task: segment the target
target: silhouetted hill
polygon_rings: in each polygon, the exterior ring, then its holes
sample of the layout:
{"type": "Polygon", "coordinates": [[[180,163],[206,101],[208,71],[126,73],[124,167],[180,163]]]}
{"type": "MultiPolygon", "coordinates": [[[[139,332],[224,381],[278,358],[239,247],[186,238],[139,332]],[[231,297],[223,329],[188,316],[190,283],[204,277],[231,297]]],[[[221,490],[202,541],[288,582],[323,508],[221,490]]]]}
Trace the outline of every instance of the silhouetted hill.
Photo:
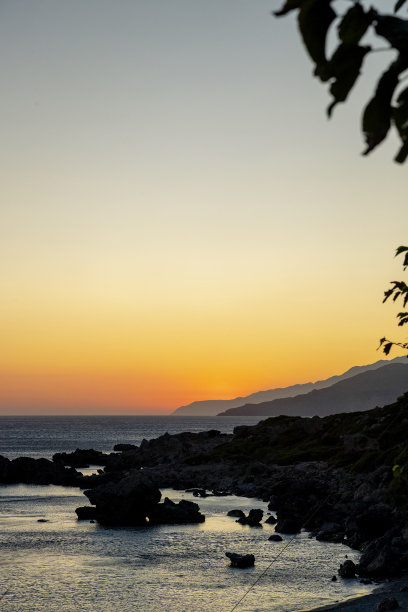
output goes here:
{"type": "Polygon", "coordinates": [[[190,404],[177,408],[172,414],[178,416],[213,416],[217,415],[222,411],[226,411],[233,408],[241,407],[245,404],[257,404],[274,400],[280,398],[285,398],[292,397],[307,393],[315,389],[322,389],[330,386],[342,380],[348,379],[361,373],[394,363],[404,363],[408,360],[404,357],[398,357],[391,360],[380,360],[372,364],[361,366],[354,366],[341,375],[336,375],[321,381],[298,384],[292,386],[259,391],[244,397],[239,397],[229,400],[216,400],[196,401],[190,404]]]}
{"type": "Polygon", "coordinates": [[[408,390],[408,363],[387,363],[387,365],[361,373],[336,383],[324,389],[315,389],[305,394],[298,395],[294,397],[281,398],[256,404],[248,404],[222,412],[219,416],[277,416],[281,415],[296,416],[325,416],[333,414],[368,410],[394,401],[402,394],[408,390]]]}

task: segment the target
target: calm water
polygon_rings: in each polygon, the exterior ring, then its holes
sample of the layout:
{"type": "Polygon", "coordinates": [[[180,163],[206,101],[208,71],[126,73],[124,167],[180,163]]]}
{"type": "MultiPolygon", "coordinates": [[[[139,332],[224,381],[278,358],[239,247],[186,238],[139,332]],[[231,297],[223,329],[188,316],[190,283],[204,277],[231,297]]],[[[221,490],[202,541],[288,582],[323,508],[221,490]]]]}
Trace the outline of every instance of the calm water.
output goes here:
{"type": "MultiPolygon", "coordinates": [[[[0,605],[3,612],[67,612],[83,610],[87,612],[140,611],[203,612],[231,610],[259,575],[279,553],[290,538],[285,535],[282,543],[268,542],[274,527],[266,525],[260,530],[241,525],[225,515],[231,508],[241,508],[246,512],[255,507],[266,510],[266,504],[257,500],[233,497],[199,499],[200,510],[207,516],[205,524],[185,526],[164,526],[149,528],[104,528],[88,522],[77,522],[74,509],[88,502],[79,489],[50,486],[0,485],[0,596],[5,593],[0,605]],[[254,553],[256,560],[255,567],[244,570],[231,569],[225,551],[254,553]]],[[[142,439],[183,430],[198,431],[214,427],[228,432],[238,423],[250,423],[249,419],[235,419],[152,417],[8,417],[0,419],[0,453],[11,458],[23,454],[34,456],[50,456],[53,452],[81,447],[94,447],[108,452],[116,442],[138,443],[142,439]]],[[[356,560],[357,554],[343,546],[310,540],[307,533],[301,533],[287,548],[238,608],[239,612],[271,611],[291,612],[329,603],[370,590],[356,581],[329,581],[346,556],[356,560]]],[[[169,490],[162,492],[176,501],[182,498],[197,500],[188,494],[169,490]]]]}
{"type": "Polygon", "coordinates": [[[92,448],[109,453],[117,443],[129,443],[139,445],[143,439],[155,438],[167,432],[172,434],[184,431],[195,432],[216,429],[224,433],[231,433],[236,425],[253,425],[260,421],[260,417],[187,417],[153,416],[72,416],[49,417],[45,416],[31,417],[17,416],[19,417],[3,416],[0,420],[0,454],[11,459],[21,456],[42,457],[51,458],[54,452],[69,452],[78,448],[92,448]]]}

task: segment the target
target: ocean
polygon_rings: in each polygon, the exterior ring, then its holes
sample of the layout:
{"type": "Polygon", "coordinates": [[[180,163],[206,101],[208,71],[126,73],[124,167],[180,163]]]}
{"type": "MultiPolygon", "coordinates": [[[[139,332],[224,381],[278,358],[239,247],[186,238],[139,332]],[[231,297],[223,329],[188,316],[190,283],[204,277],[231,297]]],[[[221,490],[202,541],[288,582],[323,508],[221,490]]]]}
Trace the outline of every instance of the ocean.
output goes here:
{"type": "MultiPolygon", "coordinates": [[[[283,536],[283,542],[271,542],[267,539],[274,529],[270,524],[258,529],[240,525],[226,513],[235,507],[247,512],[252,508],[262,508],[267,514],[267,505],[259,500],[233,496],[198,499],[181,491],[165,490],[161,494],[174,500],[191,499],[198,503],[207,520],[203,524],[128,528],[106,528],[94,523],[76,520],[75,507],[89,503],[80,489],[56,486],[0,485],[0,609],[5,612],[69,612],[73,611],[106,612],[153,612],[165,609],[171,612],[230,611],[249,592],[235,610],[241,612],[270,611],[293,612],[331,603],[372,590],[355,580],[331,580],[345,556],[356,561],[359,554],[342,545],[312,540],[306,531],[295,537],[283,536]],[[225,551],[255,554],[255,567],[243,570],[230,568],[225,551]],[[266,569],[265,573],[254,587],[249,588],[266,569]]],[[[77,448],[94,448],[108,452],[117,442],[139,444],[143,438],[150,439],[166,432],[218,430],[229,432],[237,424],[255,424],[257,418],[171,417],[108,417],[0,417],[0,454],[10,458],[20,456],[51,457],[54,452],[71,451],[77,448]]]]}

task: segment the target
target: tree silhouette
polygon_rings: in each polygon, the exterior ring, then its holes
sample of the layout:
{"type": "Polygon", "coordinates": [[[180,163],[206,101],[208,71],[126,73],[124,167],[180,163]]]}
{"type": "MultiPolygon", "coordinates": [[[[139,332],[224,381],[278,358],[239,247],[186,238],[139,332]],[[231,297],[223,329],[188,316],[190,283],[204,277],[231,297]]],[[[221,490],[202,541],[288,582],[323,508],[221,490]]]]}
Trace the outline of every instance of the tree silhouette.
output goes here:
{"type": "Polygon", "coordinates": [[[332,100],[326,111],[330,118],[337,103],[346,101],[351,90],[358,79],[364,61],[367,56],[379,50],[368,44],[360,44],[366,34],[369,41],[386,40],[390,45],[386,48],[395,50],[396,57],[380,75],[373,95],[364,108],[362,116],[362,130],[366,145],[363,155],[367,155],[377,147],[387,136],[391,127],[396,128],[401,144],[395,158],[396,163],[404,163],[408,156],[408,87],[401,88],[405,72],[408,68],[408,20],[394,15],[404,7],[408,0],[397,0],[393,8],[394,14],[385,14],[374,8],[366,8],[360,1],[352,1],[352,6],[342,14],[336,12],[336,5],[345,5],[334,0],[286,0],[282,8],[273,14],[279,17],[297,10],[298,26],[304,45],[315,66],[314,75],[323,82],[328,83],[332,100]],[[329,30],[336,35],[336,47],[331,56],[327,58],[326,43],[329,30]]]}
{"type": "MultiPolygon", "coordinates": [[[[384,292],[384,297],[383,302],[386,302],[390,297],[395,302],[401,300],[405,309],[408,303],[408,285],[402,281],[393,281],[390,288],[384,292]]],[[[387,356],[393,346],[398,346],[408,351],[408,342],[395,342],[383,337],[380,341],[380,345],[387,356]]],[[[405,271],[408,266],[408,246],[399,246],[396,251],[396,256],[404,254],[403,268],[405,271]]],[[[408,311],[402,311],[397,314],[398,326],[405,326],[408,322],[408,311]]]]}

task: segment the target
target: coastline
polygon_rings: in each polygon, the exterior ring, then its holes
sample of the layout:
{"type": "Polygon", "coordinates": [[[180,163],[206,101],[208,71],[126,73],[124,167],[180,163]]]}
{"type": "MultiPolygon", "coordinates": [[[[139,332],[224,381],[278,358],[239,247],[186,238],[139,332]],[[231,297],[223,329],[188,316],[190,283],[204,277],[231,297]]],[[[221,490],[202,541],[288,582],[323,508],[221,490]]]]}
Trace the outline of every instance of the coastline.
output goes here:
{"type": "Polygon", "coordinates": [[[337,603],[325,605],[320,607],[297,611],[300,612],[314,612],[341,611],[346,610],[349,612],[375,612],[379,603],[386,598],[395,598],[397,601],[401,610],[408,609],[408,572],[404,572],[402,576],[384,583],[375,588],[373,592],[369,594],[351,598],[337,603]]]}

